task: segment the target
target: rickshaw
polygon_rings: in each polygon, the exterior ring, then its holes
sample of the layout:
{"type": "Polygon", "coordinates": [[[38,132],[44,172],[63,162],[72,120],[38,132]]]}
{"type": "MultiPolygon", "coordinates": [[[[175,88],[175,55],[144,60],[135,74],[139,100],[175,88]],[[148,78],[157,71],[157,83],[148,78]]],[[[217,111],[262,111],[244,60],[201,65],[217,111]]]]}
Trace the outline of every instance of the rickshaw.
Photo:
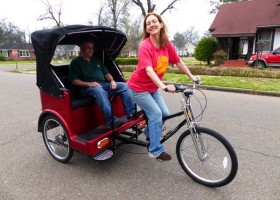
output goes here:
{"type": "MultiPolygon", "coordinates": [[[[51,156],[58,161],[64,163],[68,162],[72,157],[74,151],[80,152],[89,156],[95,160],[105,160],[111,158],[122,144],[134,144],[147,148],[150,143],[138,137],[143,133],[143,129],[149,124],[144,112],[135,106],[135,114],[131,119],[127,119],[122,102],[119,95],[109,97],[111,102],[112,114],[116,116],[122,120],[123,124],[118,127],[112,127],[107,125],[103,116],[99,108],[93,98],[87,98],[80,95],[79,90],[68,81],[69,64],[53,65],[52,60],[58,45],[80,45],[81,41],[92,39],[95,45],[95,55],[100,58],[116,81],[126,82],[120,67],[116,64],[115,60],[126,43],[127,40],[125,34],[118,30],[103,26],[95,26],[73,25],[55,29],[36,31],[32,33],[31,38],[36,57],[37,85],[40,91],[40,95],[42,108],[42,112],[38,120],[38,132],[42,133],[44,143],[51,156]]],[[[180,164],[184,171],[195,181],[209,187],[218,187],[223,186],[231,182],[234,178],[237,172],[238,164],[236,154],[229,142],[222,136],[215,131],[205,128],[199,126],[193,113],[190,101],[194,93],[197,89],[198,82],[194,82],[192,87],[184,85],[176,86],[176,92],[182,93],[183,97],[181,101],[182,105],[182,111],[164,118],[164,121],[175,117],[184,116],[182,121],[175,128],[163,133],[161,141],[162,143],[166,141],[183,127],[187,130],[179,137],[176,148],[176,153],[180,164]]]]}

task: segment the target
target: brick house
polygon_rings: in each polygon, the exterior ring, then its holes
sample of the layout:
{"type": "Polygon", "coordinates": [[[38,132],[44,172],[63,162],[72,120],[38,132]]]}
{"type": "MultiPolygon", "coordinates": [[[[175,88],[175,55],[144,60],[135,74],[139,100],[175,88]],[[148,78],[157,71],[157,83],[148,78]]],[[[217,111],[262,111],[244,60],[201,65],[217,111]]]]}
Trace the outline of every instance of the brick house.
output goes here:
{"type": "Polygon", "coordinates": [[[261,41],[265,44],[262,50],[267,53],[280,46],[280,0],[253,0],[251,1],[232,3],[222,5],[209,29],[213,37],[217,38],[220,46],[224,51],[228,53],[228,59],[236,60],[242,58],[248,60],[252,54],[255,54],[258,42],[261,41]]]}
{"type": "Polygon", "coordinates": [[[16,60],[20,61],[25,60],[36,60],[33,47],[31,43],[5,43],[1,45],[0,46],[0,54],[4,55],[7,61],[11,61],[16,60]]]}

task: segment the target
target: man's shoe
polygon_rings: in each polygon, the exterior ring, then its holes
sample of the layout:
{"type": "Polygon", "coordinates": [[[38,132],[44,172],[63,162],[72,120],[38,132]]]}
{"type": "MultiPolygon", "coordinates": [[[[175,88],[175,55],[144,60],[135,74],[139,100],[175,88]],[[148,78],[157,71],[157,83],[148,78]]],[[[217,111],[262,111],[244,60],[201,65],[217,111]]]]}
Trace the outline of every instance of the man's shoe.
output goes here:
{"type": "Polygon", "coordinates": [[[162,152],[160,155],[156,156],[155,156],[150,153],[148,153],[150,157],[156,158],[157,160],[161,162],[166,161],[172,160],[171,159],[172,157],[167,153],[166,152],[162,152]]]}

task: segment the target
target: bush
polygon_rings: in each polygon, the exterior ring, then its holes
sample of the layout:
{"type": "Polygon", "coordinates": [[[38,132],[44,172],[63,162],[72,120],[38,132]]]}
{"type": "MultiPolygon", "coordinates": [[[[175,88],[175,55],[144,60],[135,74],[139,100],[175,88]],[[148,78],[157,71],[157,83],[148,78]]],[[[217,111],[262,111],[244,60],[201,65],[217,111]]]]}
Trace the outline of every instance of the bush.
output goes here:
{"type": "Polygon", "coordinates": [[[227,53],[222,50],[217,50],[219,51],[216,51],[213,55],[214,60],[216,65],[220,65],[223,64],[224,60],[227,59],[227,53]]]}
{"type": "Polygon", "coordinates": [[[138,58],[116,58],[115,60],[118,65],[137,65],[138,63],[138,58]]]}
{"type": "Polygon", "coordinates": [[[213,55],[215,51],[216,52],[218,48],[218,43],[216,39],[212,38],[205,38],[201,39],[196,47],[195,52],[195,58],[200,61],[206,61],[209,66],[211,60],[213,59],[213,55]]]}
{"type": "Polygon", "coordinates": [[[0,61],[5,61],[6,59],[4,55],[0,54],[0,61]]]}
{"type": "MultiPolygon", "coordinates": [[[[235,68],[219,67],[215,67],[209,68],[211,67],[196,66],[192,66],[194,67],[188,67],[192,74],[198,75],[217,76],[225,76],[246,77],[267,78],[273,78],[280,79],[280,70],[278,69],[268,68],[264,69],[244,68],[235,68]]],[[[137,66],[133,65],[122,65],[124,66],[120,66],[121,70],[124,72],[133,72],[137,66]]],[[[182,74],[184,72],[180,71],[177,67],[175,68],[168,68],[167,72],[170,73],[178,74],[182,74]]]]}

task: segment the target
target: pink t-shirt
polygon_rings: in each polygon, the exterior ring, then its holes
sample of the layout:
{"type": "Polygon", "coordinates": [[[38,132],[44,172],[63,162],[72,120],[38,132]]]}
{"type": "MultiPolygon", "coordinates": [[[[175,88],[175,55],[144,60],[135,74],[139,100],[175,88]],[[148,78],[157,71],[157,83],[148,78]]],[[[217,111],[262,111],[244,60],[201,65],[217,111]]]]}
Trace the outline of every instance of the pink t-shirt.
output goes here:
{"type": "Polygon", "coordinates": [[[158,90],[158,87],[151,79],[147,74],[145,68],[149,66],[152,67],[155,72],[161,80],[162,80],[167,69],[169,63],[175,64],[179,62],[180,59],[174,48],[170,40],[165,48],[155,48],[151,41],[149,37],[141,42],[138,53],[139,60],[138,61],[138,65],[136,69],[131,76],[128,81],[128,87],[137,92],[154,92],[158,90]]]}

